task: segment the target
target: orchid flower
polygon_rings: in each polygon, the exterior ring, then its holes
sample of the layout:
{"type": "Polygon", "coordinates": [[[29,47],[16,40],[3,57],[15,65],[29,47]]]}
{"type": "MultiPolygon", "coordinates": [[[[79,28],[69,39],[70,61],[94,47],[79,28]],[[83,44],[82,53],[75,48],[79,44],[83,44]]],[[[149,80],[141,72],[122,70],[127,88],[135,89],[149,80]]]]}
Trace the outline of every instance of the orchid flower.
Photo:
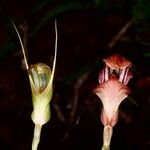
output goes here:
{"type": "Polygon", "coordinates": [[[103,146],[102,150],[108,150],[109,148],[110,143],[112,135],[113,130],[113,126],[117,123],[118,115],[118,108],[121,102],[128,96],[129,92],[130,92],[128,87],[126,86],[132,76],[131,72],[129,70],[131,66],[131,64],[128,60],[121,56],[117,54],[103,60],[105,64],[105,68],[101,71],[100,70],[99,79],[99,85],[94,89],[94,93],[101,99],[103,106],[101,116],[101,120],[104,126],[103,139],[103,146]]]}
{"type": "Polygon", "coordinates": [[[50,107],[50,102],[52,98],[53,87],[52,86],[54,75],[56,62],[57,48],[57,31],[56,20],[55,22],[55,30],[56,34],[55,45],[55,53],[54,58],[52,72],[50,68],[50,67],[43,63],[39,63],[29,66],[27,62],[27,61],[23,44],[21,38],[17,29],[13,22],[13,24],[18,36],[21,45],[25,63],[27,71],[28,71],[29,79],[31,87],[32,94],[33,110],[32,115],[31,113],[31,118],[35,125],[34,131],[34,135],[32,143],[32,150],[37,150],[40,139],[41,131],[43,125],[49,121],[51,116],[50,107]]]}

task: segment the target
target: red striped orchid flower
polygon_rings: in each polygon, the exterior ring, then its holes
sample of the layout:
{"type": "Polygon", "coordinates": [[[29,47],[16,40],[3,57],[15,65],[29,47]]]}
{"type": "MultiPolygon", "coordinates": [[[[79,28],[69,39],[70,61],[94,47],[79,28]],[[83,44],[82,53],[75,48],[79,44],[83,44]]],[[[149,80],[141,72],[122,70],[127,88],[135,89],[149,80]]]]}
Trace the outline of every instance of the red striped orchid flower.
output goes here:
{"type": "Polygon", "coordinates": [[[117,123],[118,115],[118,108],[121,102],[128,96],[129,92],[129,88],[126,86],[132,76],[131,72],[129,70],[132,64],[130,64],[132,63],[120,55],[116,54],[103,60],[105,64],[105,68],[99,73],[99,85],[94,89],[94,93],[101,99],[103,106],[101,116],[101,120],[104,126],[104,133],[103,138],[104,142],[103,149],[110,149],[107,147],[109,147],[111,139],[112,133],[112,127],[117,123]]]}

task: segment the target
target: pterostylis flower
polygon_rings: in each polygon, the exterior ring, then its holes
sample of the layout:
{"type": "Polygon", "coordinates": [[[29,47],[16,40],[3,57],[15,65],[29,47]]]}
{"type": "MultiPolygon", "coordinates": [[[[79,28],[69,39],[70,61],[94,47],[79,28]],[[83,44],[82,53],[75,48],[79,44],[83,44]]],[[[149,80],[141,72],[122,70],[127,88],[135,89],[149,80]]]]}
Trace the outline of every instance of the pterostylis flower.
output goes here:
{"type": "Polygon", "coordinates": [[[52,97],[52,83],[50,83],[51,73],[51,69],[46,65],[42,63],[37,63],[39,64],[31,65],[31,66],[28,71],[29,75],[29,78],[31,86],[32,93],[33,105],[34,111],[33,109],[32,116],[31,116],[34,123],[42,126],[44,124],[49,120],[50,116],[50,112],[49,103],[52,97]]]}
{"type": "Polygon", "coordinates": [[[94,93],[101,99],[103,106],[101,114],[101,120],[104,126],[103,137],[103,145],[102,150],[109,150],[110,144],[111,139],[113,131],[113,126],[117,123],[118,117],[118,108],[120,104],[128,95],[130,91],[128,87],[126,85],[132,76],[131,72],[129,70],[131,66],[131,64],[128,60],[121,56],[117,54],[103,60],[105,63],[105,67],[101,72],[100,70],[99,79],[99,85],[94,89],[94,93]]]}
{"type": "Polygon", "coordinates": [[[35,125],[34,134],[32,145],[32,150],[37,150],[38,144],[39,144],[41,131],[42,125],[43,125],[49,121],[51,116],[50,107],[50,102],[52,98],[53,86],[52,87],[54,75],[56,62],[57,48],[57,29],[56,20],[55,22],[55,31],[56,35],[55,44],[55,54],[54,56],[53,67],[51,71],[50,67],[43,63],[38,63],[30,66],[29,68],[27,61],[23,44],[21,38],[17,29],[15,25],[13,24],[19,38],[21,45],[25,62],[26,68],[28,72],[32,93],[33,111],[31,117],[31,118],[35,125]]]}

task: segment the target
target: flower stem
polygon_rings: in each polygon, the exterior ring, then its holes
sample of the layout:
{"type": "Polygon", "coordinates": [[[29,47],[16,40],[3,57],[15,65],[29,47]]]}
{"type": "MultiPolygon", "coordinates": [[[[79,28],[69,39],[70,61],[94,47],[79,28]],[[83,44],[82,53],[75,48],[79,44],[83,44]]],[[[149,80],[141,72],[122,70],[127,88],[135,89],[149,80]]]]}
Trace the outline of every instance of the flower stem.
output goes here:
{"type": "Polygon", "coordinates": [[[110,150],[110,146],[107,146],[107,147],[103,145],[102,150],[110,150]]]}
{"type": "Polygon", "coordinates": [[[104,127],[103,136],[103,145],[102,150],[109,150],[110,148],[110,144],[113,131],[113,128],[109,125],[108,125],[104,127]]]}
{"type": "Polygon", "coordinates": [[[36,125],[35,123],[34,134],[34,135],[32,143],[32,150],[37,150],[40,139],[41,132],[42,126],[40,125],[36,125]]]}

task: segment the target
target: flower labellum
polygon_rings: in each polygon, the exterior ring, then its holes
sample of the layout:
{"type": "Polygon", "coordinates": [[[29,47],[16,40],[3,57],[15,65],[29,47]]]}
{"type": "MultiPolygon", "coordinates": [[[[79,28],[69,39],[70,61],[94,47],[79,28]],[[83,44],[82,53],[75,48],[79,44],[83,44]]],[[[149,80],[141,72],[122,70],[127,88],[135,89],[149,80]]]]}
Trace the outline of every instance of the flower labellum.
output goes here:
{"type": "Polygon", "coordinates": [[[101,120],[104,126],[103,141],[104,139],[103,144],[104,144],[102,149],[109,149],[110,141],[111,141],[112,131],[113,126],[117,123],[118,117],[118,108],[121,102],[128,96],[129,92],[130,92],[128,87],[126,86],[129,81],[132,77],[132,75],[130,71],[129,70],[132,64],[128,60],[121,56],[122,55],[115,54],[110,57],[103,60],[105,64],[105,68],[100,71],[99,76],[99,85],[95,88],[93,92],[101,99],[103,106],[101,116],[101,120]]]}
{"type": "Polygon", "coordinates": [[[98,86],[97,87],[94,91],[98,96],[101,99],[103,106],[101,117],[102,122],[104,125],[108,125],[113,126],[116,124],[117,120],[118,112],[118,108],[121,102],[128,96],[129,90],[126,86],[119,82],[115,76],[111,76],[107,81],[103,83],[98,86]]]}

